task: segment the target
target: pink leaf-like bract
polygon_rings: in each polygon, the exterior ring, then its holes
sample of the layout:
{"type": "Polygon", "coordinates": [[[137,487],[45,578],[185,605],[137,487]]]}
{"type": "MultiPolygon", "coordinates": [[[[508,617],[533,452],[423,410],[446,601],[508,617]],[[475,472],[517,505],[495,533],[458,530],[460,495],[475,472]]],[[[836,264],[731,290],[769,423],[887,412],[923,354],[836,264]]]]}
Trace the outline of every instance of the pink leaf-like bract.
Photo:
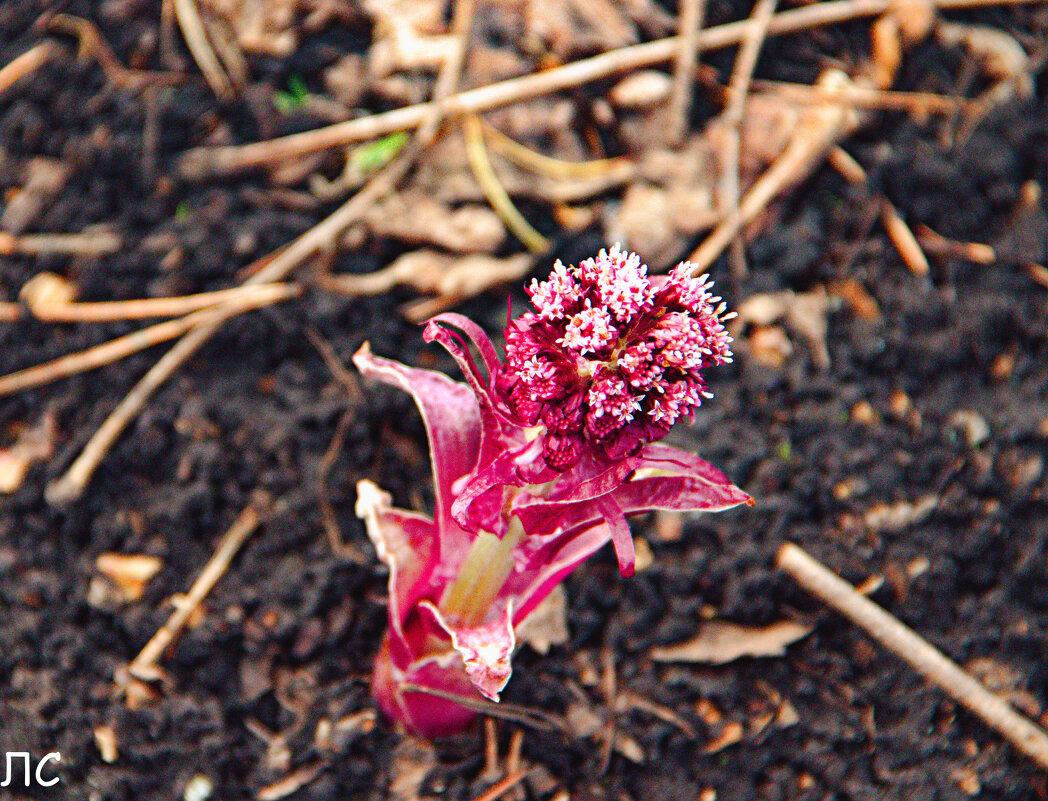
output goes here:
{"type": "Polygon", "coordinates": [[[461,368],[467,383],[373,355],[366,343],[353,358],[362,374],[410,393],[419,407],[429,440],[436,502],[434,518],[392,507],[390,496],[368,480],[359,482],[356,510],[389,573],[389,625],[376,659],[372,690],[382,710],[420,736],[433,737],[461,731],[484,704],[497,700],[510,676],[516,628],[572,569],[611,541],[623,576],[634,572],[634,543],[624,516],[653,509],[718,511],[753,501],[715,468],[695,455],[656,442],[678,418],[691,416],[707,393],[703,369],[732,360],[722,307],[705,278],[692,278],[685,263],[665,277],[649,278],[638,258],[614,248],[571,268],[558,263],[547,281],[529,287],[534,310],[511,322],[506,330],[507,358],[503,363],[482,328],[459,314],[441,314],[426,325],[425,340],[443,345],[461,368]],[[467,340],[480,356],[479,366],[469,352],[467,340]]]}

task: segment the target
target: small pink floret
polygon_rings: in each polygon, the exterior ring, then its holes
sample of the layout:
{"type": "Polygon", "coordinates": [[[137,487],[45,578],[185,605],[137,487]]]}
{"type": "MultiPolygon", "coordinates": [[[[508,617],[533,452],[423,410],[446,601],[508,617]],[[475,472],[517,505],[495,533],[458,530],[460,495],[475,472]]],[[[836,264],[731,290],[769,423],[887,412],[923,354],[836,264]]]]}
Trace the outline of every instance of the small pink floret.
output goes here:
{"type": "Polygon", "coordinates": [[[547,280],[541,283],[534,279],[528,290],[533,305],[540,318],[549,321],[563,319],[568,307],[576,302],[580,296],[579,288],[574,278],[562,262],[558,260],[547,280]]]}

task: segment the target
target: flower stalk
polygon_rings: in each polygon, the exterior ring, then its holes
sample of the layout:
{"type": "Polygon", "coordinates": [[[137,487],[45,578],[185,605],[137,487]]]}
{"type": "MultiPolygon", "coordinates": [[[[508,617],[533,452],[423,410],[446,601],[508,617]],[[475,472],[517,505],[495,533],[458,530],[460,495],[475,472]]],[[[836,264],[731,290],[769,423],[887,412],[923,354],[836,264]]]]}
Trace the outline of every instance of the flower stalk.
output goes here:
{"type": "Polygon", "coordinates": [[[481,328],[462,315],[442,314],[427,323],[424,338],[444,346],[463,370],[464,385],[433,371],[413,368],[373,355],[366,344],[353,358],[361,373],[411,393],[419,407],[430,442],[436,501],[433,518],[392,507],[390,497],[369,481],[359,482],[357,509],[380,558],[389,568],[389,625],[376,660],[372,691],[382,710],[417,734],[431,738],[463,729],[476,713],[453,698],[497,699],[510,676],[516,628],[574,568],[610,541],[624,577],[634,572],[634,549],[625,515],[658,509],[719,511],[754,501],[710,464],[688,452],[657,443],[676,421],[690,418],[709,396],[703,371],[731,361],[730,341],[723,324],[729,317],[707,278],[694,278],[685,262],[667,276],[650,277],[638,257],[615,248],[570,268],[558,262],[547,280],[530,285],[531,309],[507,325],[504,362],[481,328]],[[481,356],[479,366],[469,353],[467,339],[481,356]]]}

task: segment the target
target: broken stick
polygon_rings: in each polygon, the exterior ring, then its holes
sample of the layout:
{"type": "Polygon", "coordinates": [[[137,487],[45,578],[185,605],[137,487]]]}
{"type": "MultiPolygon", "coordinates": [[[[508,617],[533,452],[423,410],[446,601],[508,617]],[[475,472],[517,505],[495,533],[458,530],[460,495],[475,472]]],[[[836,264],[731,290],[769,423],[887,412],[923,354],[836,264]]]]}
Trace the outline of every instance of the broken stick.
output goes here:
{"type": "Polygon", "coordinates": [[[1020,714],[1008,703],[990,692],[981,684],[919,635],[883,609],[857,592],[853,587],[797,546],[789,543],[780,548],[776,564],[805,589],[825,602],[863,629],[877,641],[900,657],[920,673],[1006,738],[1022,752],[1048,770],[1048,733],[1020,714]]]}

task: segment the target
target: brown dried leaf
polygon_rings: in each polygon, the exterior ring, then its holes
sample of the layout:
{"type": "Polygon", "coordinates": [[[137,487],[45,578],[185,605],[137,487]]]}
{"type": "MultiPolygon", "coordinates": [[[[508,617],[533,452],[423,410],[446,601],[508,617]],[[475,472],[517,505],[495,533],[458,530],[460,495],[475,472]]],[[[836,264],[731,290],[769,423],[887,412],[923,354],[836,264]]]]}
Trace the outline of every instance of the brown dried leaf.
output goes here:
{"type": "Polygon", "coordinates": [[[772,293],[760,293],[750,296],[739,306],[737,318],[730,327],[736,339],[747,324],[766,327],[781,319],[785,319],[787,326],[804,339],[817,367],[824,369],[829,366],[829,352],[826,344],[827,324],[827,315],[836,301],[820,289],[809,293],[795,293],[791,291],[772,293]]]}
{"type": "Polygon", "coordinates": [[[765,627],[748,627],[714,619],[703,624],[700,634],[692,640],[677,645],[652,649],[651,658],[656,661],[697,662],[712,664],[724,664],[746,656],[754,657],[777,656],[784,654],[787,646],[805,637],[813,630],[812,626],[792,621],[781,621],[765,627]]]}
{"type": "Polygon", "coordinates": [[[50,272],[42,272],[35,275],[24,284],[20,292],[20,299],[29,309],[33,315],[42,319],[48,319],[49,313],[58,308],[65,307],[76,299],[77,287],[65,278],[50,272]]]}
{"type": "Polygon", "coordinates": [[[384,201],[373,206],[365,216],[364,223],[375,237],[391,237],[415,244],[433,245],[456,253],[493,253],[504,241],[507,231],[496,213],[486,206],[469,205],[454,209],[419,192],[411,191],[389,197],[384,201]]]}
{"type": "Polygon", "coordinates": [[[21,233],[29,227],[39,214],[61,190],[73,173],[73,167],[66,162],[40,157],[31,159],[26,166],[26,172],[21,189],[8,199],[0,219],[0,230],[15,234],[21,233]]]}
{"type": "Polygon", "coordinates": [[[553,645],[561,645],[567,642],[570,636],[567,625],[567,597],[563,586],[558,585],[515,630],[518,643],[528,645],[538,653],[543,655],[547,654],[553,645]]]}
{"type": "Polygon", "coordinates": [[[278,57],[288,57],[298,48],[298,31],[296,23],[296,14],[299,4],[298,0],[201,0],[201,11],[224,20],[232,30],[237,45],[245,51],[278,57]]]}
{"type": "Polygon", "coordinates": [[[434,748],[427,742],[411,737],[405,737],[394,748],[390,773],[391,779],[388,794],[391,801],[417,801],[420,797],[420,791],[422,783],[426,777],[438,764],[438,759],[434,748]]]}
{"type": "Polygon", "coordinates": [[[728,721],[723,727],[720,733],[716,738],[705,745],[703,749],[703,753],[710,754],[716,753],[742,740],[744,733],[744,725],[736,721],[728,721]]]}
{"type": "Polygon", "coordinates": [[[886,531],[893,532],[901,531],[926,519],[930,516],[938,504],[938,498],[933,495],[927,495],[915,502],[901,501],[890,504],[878,504],[867,511],[864,516],[864,521],[870,530],[876,532],[886,531]]]}
{"type": "Polygon", "coordinates": [[[157,557],[139,554],[122,554],[109,552],[101,554],[96,558],[95,569],[119,587],[125,602],[133,602],[141,599],[149,582],[162,567],[162,561],[157,557]]]}
{"type": "Polygon", "coordinates": [[[35,426],[23,429],[18,435],[14,444],[7,448],[0,450],[0,493],[13,493],[20,487],[29,469],[33,463],[46,460],[52,455],[57,435],[57,422],[54,413],[48,410],[35,426]]]}
{"type": "Polygon", "coordinates": [[[640,70],[624,78],[609,91],[608,98],[615,107],[621,109],[649,109],[665,102],[672,89],[672,79],[667,73],[655,70],[640,70]]]}

